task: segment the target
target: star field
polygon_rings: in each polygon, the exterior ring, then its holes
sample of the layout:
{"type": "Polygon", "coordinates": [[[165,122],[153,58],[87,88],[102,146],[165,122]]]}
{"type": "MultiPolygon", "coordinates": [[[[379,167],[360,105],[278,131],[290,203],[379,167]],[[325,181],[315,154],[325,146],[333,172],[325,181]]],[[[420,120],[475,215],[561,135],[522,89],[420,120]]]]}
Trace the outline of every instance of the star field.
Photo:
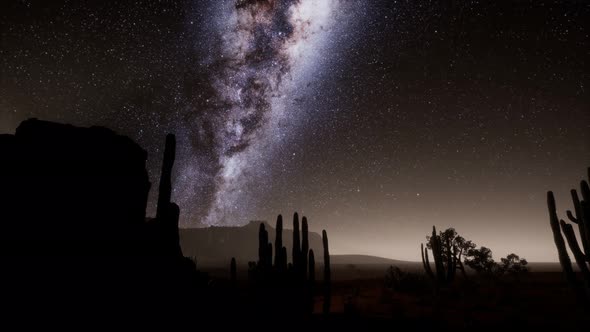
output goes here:
{"type": "Polygon", "coordinates": [[[4,1],[0,7],[0,132],[13,132],[20,121],[32,117],[84,125],[105,125],[133,138],[148,150],[150,178],[156,187],[165,133],[176,132],[178,145],[173,198],[181,206],[183,226],[242,225],[253,219],[273,220],[276,213],[302,212],[310,218],[312,231],[328,228],[335,253],[360,253],[405,259],[419,259],[418,245],[432,225],[456,228],[460,233],[500,255],[515,251],[532,261],[555,260],[545,206],[545,192],[553,189],[559,202],[567,202],[568,193],[590,166],[590,122],[587,61],[590,52],[588,24],[590,9],[583,1],[366,1],[324,0],[221,1],[113,1],[106,3],[71,1],[4,1]]]}

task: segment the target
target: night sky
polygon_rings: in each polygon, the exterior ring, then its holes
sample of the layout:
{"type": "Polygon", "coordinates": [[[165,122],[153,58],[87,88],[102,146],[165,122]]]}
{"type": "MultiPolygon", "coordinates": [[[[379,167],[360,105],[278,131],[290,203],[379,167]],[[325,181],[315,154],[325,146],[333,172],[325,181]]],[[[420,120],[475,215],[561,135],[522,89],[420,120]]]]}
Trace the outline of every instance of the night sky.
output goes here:
{"type": "Polygon", "coordinates": [[[560,210],[570,209],[569,189],[577,185],[590,165],[589,59],[590,7],[586,1],[216,0],[205,1],[2,1],[0,8],[0,133],[12,133],[21,120],[32,117],[84,126],[104,125],[133,138],[148,150],[152,188],[156,188],[165,134],[175,132],[178,142],[173,199],[181,206],[181,226],[242,225],[253,219],[274,221],[276,214],[297,211],[308,216],[312,231],[329,230],[332,253],[355,253],[419,260],[419,245],[434,224],[441,228],[452,226],[478,244],[492,248],[496,258],[513,251],[531,261],[556,260],[546,209],[545,192],[554,189],[560,210]]]}

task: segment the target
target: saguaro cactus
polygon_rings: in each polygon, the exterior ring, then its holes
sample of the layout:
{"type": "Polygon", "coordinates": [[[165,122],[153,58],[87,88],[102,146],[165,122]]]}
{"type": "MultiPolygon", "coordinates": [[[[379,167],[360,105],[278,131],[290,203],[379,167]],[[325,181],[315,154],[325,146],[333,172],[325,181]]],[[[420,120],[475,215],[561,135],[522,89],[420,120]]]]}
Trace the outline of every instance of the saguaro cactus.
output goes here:
{"type": "Polygon", "coordinates": [[[432,279],[436,279],[435,278],[434,274],[431,268],[427,248],[425,251],[423,243],[422,245],[421,243],[421,254],[422,258],[423,266],[428,276],[432,278],[432,279]]]}
{"type": "MultiPolygon", "coordinates": [[[[579,244],[573,226],[560,219],[557,214],[555,200],[553,192],[549,191],[547,194],[547,199],[550,223],[560,263],[566,279],[570,284],[579,298],[588,304],[590,303],[590,194],[590,189],[587,181],[583,180],[580,185],[582,196],[582,200],[580,200],[576,190],[572,189],[571,194],[574,207],[574,213],[568,210],[566,213],[571,222],[577,224],[582,247],[579,244]],[[583,284],[580,283],[573,269],[571,260],[567,251],[565,242],[563,236],[564,236],[580,270],[583,280],[583,284]]],[[[590,167],[587,174],[590,180],[590,167]]]]}
{"type": "Polygon", "coordinates": [[[178,230],[179,212],[179,206],[171,202],[171,197],[172,185],[171,178],[175,157],[176,140],[174,134],[168,134],[166,137],[163,162],[160,180],[156,215],[157,225],[162,247],[162,251],[168,254],[176,256],[182,256],[178,230]]]}
{"type": "MultiPolygon", "coordinates": [[[[287,256],[288,256],[287,252],[287,248],[283,246],[280,251],[280,265],[278,267],[280,271],[286,271],[287,269],[288,264],[287,263],[287,256]]],[[[277,256],[279,253],[279,252],[277,252],[277,256]]]]}
{"type": "Polygon", "coordinates": [[[325,314],[329,314],[331,305],[331,277],[330,262],[330,258],[328,240],[327,232],[323,229],[322,234],[323,245],[324,257],[324,278],[323,291],[324,295],[323,312],[325,314]]]}
{"type": "Polygon", "coordinates": [[[283,243],[282,239],[283,225],[282,215],[279,214],[277,218],[275,232],[276,230],[275,239],[275,257],[274,264],[279,268],[283,267],[282,258],[282,253],[283,243]]]}
{"type": "Polygon", "coordinates": [[[268,264],[268,248],[269,250],[268,244],[269,246],[268,239],[268,232],[266,231],[264,223],[261,223],[259,229],[259,234],[258,261],[259,265],[264,268],[268,267],[267,262],[268,264]]]}
{"type": "Polygon", "coordinates": [[[165,210],[168,209],[171,201],[171,192],[172,188],[171,179],[172,170],[175,159],[176,140],[174,134],[168,134],[166,137],[163,162],[159,186],[158,202],[157,205],[156,218],[161,219],[165,214],[165,210]]]}
{"type": "Polygon", "coordinates": [[[305,279],[307,274],[308,262],[309,243],[308,232],[308,222],[305,216],[302,219],[302,240],[300,258],[301,256],[301,269],[300,273],[302,278],[305,279]]]}
{"type": "Polygon", "coordinates": [[[296,272],[300,271],[300,251],[301,253],[300,241],[299,218],[298,213],[294,213],[293,220],[293,238],[292,257],[292,261],[293,267],[296,272]]]}

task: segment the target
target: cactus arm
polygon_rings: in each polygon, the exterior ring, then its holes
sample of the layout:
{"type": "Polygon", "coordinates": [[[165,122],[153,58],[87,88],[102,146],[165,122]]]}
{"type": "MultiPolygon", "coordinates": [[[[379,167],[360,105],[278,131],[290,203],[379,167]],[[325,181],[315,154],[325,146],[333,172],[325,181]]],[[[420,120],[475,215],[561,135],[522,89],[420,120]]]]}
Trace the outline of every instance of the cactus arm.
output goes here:
{"type": "Polygon", "coordinates": [[[582,252],[577,241],[575,233],[572,225],[568,224],[563,220],[560,220],[560,224],[563,232],[566,238],[568,244],[575,258],[576,262],[580,269],[585,280],[590,281],[590,272],[586,263],[584,254],[582,252]]]}
{"type": "Polygon", "coordinates": [[[576,224],[580,223],[579,222],[577,218],[575,217],[574,216],[570,210],[567,210],[566,213],[567,216],[570,221],[576,224]]]}
{"type": "Polygon", "coordinates": [[[422,260],[425,271],[430,278],[434,279],[435,277],[430,266],[430,264],[428,254],[428,250],[427,248],[425,249],[423,244],[421,244],[421,252],[422,260]]]}
{"type": "Polygon", "coordinates": [[[445,275],[443,263],[441,250],[442,248],[440,238],[436,233],[436,229],[434,225],[431,238],[431,244],[433,256],[435,264],[436,271],[436,275],[439,282],[445,282],[445,275]]]}
{"type": "Polygon", "coordinates": [[[547,194],[547,201],[550,219],[550,224],[552,231],[554,239],[555,244],[558,252],[558,257],[564,273],[566,278],[574,288],[578,288],[577,286],[578,284],[573,270],[571,261],[569,256],[567,252],[566,245],[562,235],[556,210],[555,200],[554,197],[553,192],[549,191],[547,194]]]}
{"type": "Polygon", "coordinates": [[[590,235],[587,231],[588,226],[588,222],[587,218],[584,218],[583,208],[576,190],[572,189],[570,192],[571,194],[574,207],[574,213],[568,210],[566,213],[568,217],[573,223],[578,224],[582,246],[583,250],[585,254],[586,260],[590,261],[590,235]]]}
{"type": "Polygon", "coordinates": [[[580,220],[579,224],[578,224],[583,246],[585,252],[586,260],[590,263],[590,206],[589,201],[584,200],[580,202],[580,209],[581,213],[580,220]]]}
{"type": "Polygon", "coordinates": [[[575,218],[578,219],[581,217],[581,209],[580,200],[577,191],[574,189],[573,188],[570,192],[572,199],[572,200],[574,207],[575,218]]]}

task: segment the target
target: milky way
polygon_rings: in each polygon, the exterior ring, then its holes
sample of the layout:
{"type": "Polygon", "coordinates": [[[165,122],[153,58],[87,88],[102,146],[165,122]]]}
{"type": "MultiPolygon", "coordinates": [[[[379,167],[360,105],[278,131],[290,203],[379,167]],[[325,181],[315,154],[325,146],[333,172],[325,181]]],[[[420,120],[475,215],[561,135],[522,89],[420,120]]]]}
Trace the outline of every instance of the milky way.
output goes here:
{"type": "MultiPolygon", "coordinates": [[[[31,117],[83,126],[103,125],[130,137],[147,150],[151,188],[157,188],[165,134],[176,133],[178,142],[173,181],[173,199],[181,208],[181,226],[240,225],[254,219],[272,221],[278,213],[302,212],[310,219],[310,231],[328,230],[334,253],[366,254],[420,261],[419,245],[434,223],[438,228],[454,227],[465,237],[494,250],[495,258],[514,252],[532,261],[557,260],[547,216],[545,192],[554,190],[560,211],[572,209],[568,191],[580,180],[590,162],[590,113],[588,109],[588,5],[585,1],[286,0],[248,1],[226,0],[42,1],[0,0],[0,133],[13,133],[21,121],[31,117]]],[[[151,190],[147,214],[154,216],[158,190],[151,190]]]]}
{"type": "Polygon", "coordinates": [[[242,0],[218,3],[220,15],[209,24],[216,46],[204,62],[214,69],[211,77],[212,97],[207,100],[208,108],[196,121],[197,125],[193,132],[198,138],[197,146],[203,141],[211,148],[200,153],[196,151],[188,152],[194,159],[183,167],[177,192],[186,207],[195,204],[195,187],[209,192],[199,202],[202,211],[207,211],[203,224],[238,224],[246,222],[244,218],[255,207],[249,187],[263,185],[268,171],[264,164],[273,156],[273,149],[281,148],[288,138],[288,133],[300,115],[286,106],[294,87],[302,83],[308,70],[321,61],[318,57],[322,42],[334,29],[334,13],[337,9],[337,1],[291,0],[286,1],[264,0],[242,0]]]}

